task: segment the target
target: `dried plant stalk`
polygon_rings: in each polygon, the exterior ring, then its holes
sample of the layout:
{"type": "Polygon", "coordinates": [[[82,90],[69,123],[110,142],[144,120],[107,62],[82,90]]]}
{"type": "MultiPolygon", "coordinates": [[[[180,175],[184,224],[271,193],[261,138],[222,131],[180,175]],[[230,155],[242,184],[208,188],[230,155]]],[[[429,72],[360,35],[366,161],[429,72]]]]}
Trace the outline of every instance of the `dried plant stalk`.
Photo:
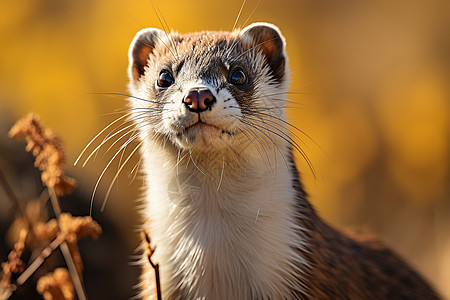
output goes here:
{"type": "Polygon", "coordinates": [[[56,239],[50,243],[47,247],[43,249],[41,253],[31,264],[21,275],[16,281],[17,285],[18,286],[19,286],[25,283],[28,279],[44,262],[53,252],[56,249],[62,244],[63,240],[59,239],[56,239]]]}
{"type": "Polygon", "coordinates": [[[73,259],[77,270],[80,275],[83,269],[83,265],[80,253],[79,252],[77,243],[79,239],[88,236],[95,239],[100,235],[102,231],[100,225],[96,222],[89,216],[81,217],[74,217],[67,213],[62,213],[59,219],[60,235],[64,237],[73,259]]]}
{"type": "Polygon", "coordinates": [[[26,229],[22,229],[19,234],[19,239],[14,245],[13,249],[9,253],[7,261],[1,264],[2,276],[0,280],[0,296],[7,295],[11,293],[14,288],[11,284],[11,277],[13,273],[18,274],[22,273],[25,268],[25,265],[21,259],[22,254],[25,247],[25,242],[29,233],[26,229]]]}
{"type": "Polygon", "coordinates": [[[144,246],[144,250],[150,264],[154,270],[156,287],[157,297],[158,300],[162,300],[161,288],[160,277],[159,268],[159,264],[155,264],[152,260],[152,257],[154,253],[155,249],[151,247],[151,240],[147,232],[145,230],[141,233],[144,246]]]}
{"type": "MultiPolygon", "coordinates": [[[[61,211],[57,196],[61,196],[66,195],[72,191],[76,184],[75,180],[69,177],[64,174],[64,155],[61,139],[55,135],[51,129],[47,129],[42,126],[38,118],[32,112],[15,123],[9,132],[9,136],[14,138],[25,137],[27,143],[26,150],[32,153],[35,157],[35,165],[41,172],[41,179],[43,184],[47,186],[55,215],[59,218],[61,211]]],[[[73,280],[78,297],[81,300],[87,299],[79,272],[78,272],[66,241],[64,241],[60,246],[61,251],[68,266],[73,280]]]]}
{"type": "MultiPolygon", "coordinates": [[[[38,219],[26,219],[31,232],[38,241],[52,241],[41,253],[37,259],[24,271],[14,284],[10,283],[11,276],[1,278],[6,278],[10,288],[6,291],[0,287],[0,299],[7,299],[17,287],[21,285],[36,271],[55,249],[60,248],[69,270],[63,269],[58,269],[52,274],[47,275],[39,280],[37,290],[47,299],[74,299],[76,293],[78,299],[83,300],[87,299],[81,275],[83,266],[77,243],[80,238],[87,236],[97,238],[102,231],[100,226],[90,217],[74,217],[69,214],[61,212],[58,196],[64,196],[71,192],[76,184],[75,180],[64,174],[64,153],[62,147],[62,141],[49,129],[44,128],[36,116],[29,114],[14,125],[9,132],[9,136],[14,138],[25,137],[27,143],[26,150],[32,153],[35,157],[35,165],[41,172],[41,179],[47,189],[56,218],[45,223],[38,219]]],[[[22,217],[26,218],[27,216],[16,201],[22,217]]],[[[0,175],[0,182],[5,186],[4,178],[0,175]]]]}
{"type": "MultiPolygon", "coordinates": [[[[60,138],[56,136],[52,130],[44,128],[37,117],[33,114],[29,114],[15,123],[9,132],[9,136],[14,138],[25,137],[27,143],[26,150],[32,153],[35,157],[35,165],[41,172],[41,180],[48,188],[51,201],[55,215],[59,218],[61,211],[57,197],[65,195],[71,192],[76,184],[75,180],[69,177],[64,174],[64,153],[62,147],[62,142],[60,138]]],[[[86,297],[82,280],[78,272],[66,241],[64,241],[60,246],[61,251],[68,266],[72,276],[79,300],[86,299],[86,297]]]]}
{"type": "Polygon", "coordinates": [[[35,166],[41,170],[41,181],[48,187],[54,189],[58,196],[62,196],[71,192],[75,186],[75,180],[69,177],[64,174],[64,153],[62,149],[62,142],[59,137],[55,135],[51,129],[47,129],[42,126],[40,119],[31,113],[16,122],[9,132],[9,136],[12,138],[25,137],[27,143],[26,150],[35,156],[35,166]]]}
{"type": "Polygon", "coordinates": [[[96,239],[101,234],[102,230],[99,224],[90,217],[89,216],[81,217],[75,217],[68,213],[62,213],[58,220],[52,219],[46,223],[40,222],[35,227],[36,236],[40,239],[48,240],[52,240],[57,238],[66,242],[71,254],[77,270],[78,274],[82,274],[83,266],[81,256],[79,252],[77,243],[80,238],[89,237],[96,239]]]}

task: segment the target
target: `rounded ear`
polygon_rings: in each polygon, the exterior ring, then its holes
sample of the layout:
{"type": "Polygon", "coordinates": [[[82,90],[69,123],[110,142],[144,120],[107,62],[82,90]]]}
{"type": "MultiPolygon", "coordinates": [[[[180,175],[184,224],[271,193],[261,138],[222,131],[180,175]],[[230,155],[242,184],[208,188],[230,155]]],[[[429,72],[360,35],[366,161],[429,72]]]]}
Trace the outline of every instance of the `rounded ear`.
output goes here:
{"type": "Polygon", "coordinates": [[[276,26],[269,23],[260,22],[258,23],[253,23],[242,30],[240,34],[241,41],[248,50],[255,48],[258,51],[265,57],[274,78],[281,82],[286,77],[286,63],[287,57],[285,51],[285,39],[278,28],[276,26]]]}
{"type": "Polygon", "coordinates": [[[134,81],[138,79],[143,75],[145,70],[144,67],[147,65],[150,55],[154,50],[157,44],[161,43],[161,42],[166,35],[164,31],[154,28],[147,28],[139,31],[134,38],[130,46],[128,54],[129,58],[129,62],[128,75],[130,80],[134,81]]]}

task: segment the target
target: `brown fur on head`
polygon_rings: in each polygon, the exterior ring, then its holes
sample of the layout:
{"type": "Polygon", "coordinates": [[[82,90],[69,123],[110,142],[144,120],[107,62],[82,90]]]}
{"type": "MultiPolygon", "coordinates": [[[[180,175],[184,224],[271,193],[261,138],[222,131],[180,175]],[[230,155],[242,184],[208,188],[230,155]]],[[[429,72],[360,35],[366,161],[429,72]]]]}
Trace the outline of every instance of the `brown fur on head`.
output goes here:
{"type": "MultiPolygon", "coordinates": [[[[141,30],[134,39],[129,50],[129,67],[130,89],[135,99],[130,99],[132,106],[141,111],[145,107],[155,112],[149,119],[147,130],[171,141],[178,149],[186,149],[194,147],[205,149],[210,147],[201,142],[205,140],[217,139],[216,147],[230,148],[230,145],[242,144],[240,133],[246,125],[238,120],[244,114],[250,114],[261,108],[272,106],[280,107],[275,113],[277,117],[285,118],[282,106],[288,88],[289,78],[285,48],[285,40],[276,26],[264,23],[255,23],[240,31],[228,32],[201,32],[188,34],[168,33],[154,28],[141,30]],[[186,95],[192,89],[207,89],[214,99],[214,105],[201,114],[201,123],[214,127],[218,131],[200,130],[200,126],[194,126],[200,119],[197,114],[190,111],[183,102],[186,95]],[[169,85],[161,88],[157,82],[162,76],[168,76],[171,81],[169,85]],[[235,71],[244,76],[242,83],[234,82],[235,71]],[[277,93],[277,97],[273,100],[269,95],[277,93]],[[149,99],[144,104],[142,99],[149,99]]],[[[241,149],[232,149],[239,152],[241,149]]]]}
{"type": "Polygon", "coordinates": [[[242,30],[232,32],[201,32],[181,35],[176,33],[167,33],[159,29],[153,28],[144,29],[137,33],[130,47],[129,54],[129,75],[130,81],[134,82],[144,75],[146,67],[150,64],[155,67],[154,58],[160,58],[165,55],[169,60],[171,58],[176,61],[183,58],[183,56],[188,55],[204,52],[217,51],[221,48],[227,56],[231,57],[233,54],[240,53],[249,52],[260,52],[264,57],[271,69],[271,72],[274,78],[281,81],[285,74],[286,57],[285,50],[285,40],[279,31],[277,27],[266,23],[255,23],[242,30]],[[231,50],[227,54],[227,50],[231,50]]]}

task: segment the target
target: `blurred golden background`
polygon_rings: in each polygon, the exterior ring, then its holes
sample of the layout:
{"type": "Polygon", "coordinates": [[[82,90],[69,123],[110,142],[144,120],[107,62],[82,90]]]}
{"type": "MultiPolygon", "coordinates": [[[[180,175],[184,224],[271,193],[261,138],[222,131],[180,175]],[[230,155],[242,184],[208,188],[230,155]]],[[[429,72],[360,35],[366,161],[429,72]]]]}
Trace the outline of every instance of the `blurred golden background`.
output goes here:
{"type": "MultiPolygon", "coordinates": [[[[306,151],[317,173],[316,180],[299,155],[298,160],[310,199],[324,218],[338,226],[368,229],[406,258],[431,280],[444,296],[450,300],[450,174],[449,170],[450,30],[450,6],[447,0],[338,1],[324,0],[249,0],[245,4],[237,26],[243,27],[258,20],[276,24],[286,37],[292,75],[290,113],[291,122],[307,133],[315,142],[303,136],[306,151]]],[[[29,188],[28,180],[14,164],[20,164],[22,145],[15,149],[17,142],[7,139],[7,131],[16,119],[31,111],[40,115],[44,124],[53,129],[64,139],[69,173],[79,181],[78,194],[83,200],[74,204],[81,214],[89,214],[89,201],[96,181],[111,157],[101,151],[94,163],[90,163],[84,168],[72,166],[77,156],[94,135],[121,114],[109,114],[124,108],[126,97],[105,95],[98,93],[126,93],[127,48],[135,33],[143,27],[161,27],[150,0],[18,0],[1,2],[0,14],[0,168],[5,172],[21,199],[38,195],[39,187],[29,188]]],[[[106,244],[106,251],[114,251],[119,244],[125,255],[132,255],[138,239],[135,230],[139,223],[133,203],[139,194],[141,181],[130,174],[137,159],[124,172],[115,187],[104,212],[100,212],[99,208],[108,187],[117,170],[112,168],[101,182],[94,205],[93,218],[107,219],[116,230],[106,244]]],[[[231,30],[243,1],[167,1],[153,0],[172,30],[183,32],[206,30],[231,30]]],[[[0,189],[0,205],[1,233],[5,232],[14,210],[0,189]]],[[[126,291],[114,295],[132,295],[131,287],[138,270],[128,272],[125,287],[109,286],[126,291]]],[[[102,278],[95,278],[96,284],[88,288],[88,295],[101,285],[102,278]]],[[[9,249],[0,249],[0,261],[4,260],[9,249]]],[[[84,257],[103,254],[82,253],[84,257]]]]}

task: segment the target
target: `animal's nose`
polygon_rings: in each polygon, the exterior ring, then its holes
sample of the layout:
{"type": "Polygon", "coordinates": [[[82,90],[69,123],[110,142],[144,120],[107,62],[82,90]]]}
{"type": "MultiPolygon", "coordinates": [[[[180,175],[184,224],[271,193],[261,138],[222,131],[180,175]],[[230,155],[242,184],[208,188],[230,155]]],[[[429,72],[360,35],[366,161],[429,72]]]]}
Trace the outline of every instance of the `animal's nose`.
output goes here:
{"type": "Polygon", "coordinates": [[[183,102],[190,111],[199,113],[209,109],[210,111],[213,103],[217,101],[209,89],[191,89],[184,98],[183,102]]]}

